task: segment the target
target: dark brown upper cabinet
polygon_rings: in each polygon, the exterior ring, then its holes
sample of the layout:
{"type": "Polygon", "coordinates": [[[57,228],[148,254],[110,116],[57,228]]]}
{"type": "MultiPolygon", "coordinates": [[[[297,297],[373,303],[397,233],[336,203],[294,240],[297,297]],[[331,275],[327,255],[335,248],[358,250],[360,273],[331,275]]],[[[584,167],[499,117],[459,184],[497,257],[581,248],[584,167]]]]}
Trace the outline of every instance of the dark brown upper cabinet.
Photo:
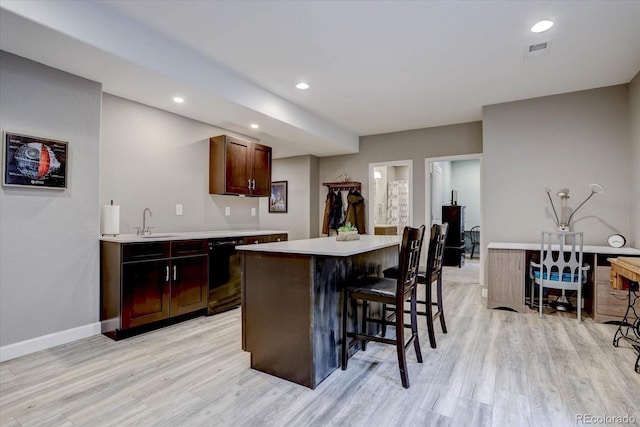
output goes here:
{"type": "Polygon", "coordinates": [[[272,149],[267,146],[226,135],[210,138],[209,194],[220,194],[258,196],[270,197],[271,187],[272,149]]]}

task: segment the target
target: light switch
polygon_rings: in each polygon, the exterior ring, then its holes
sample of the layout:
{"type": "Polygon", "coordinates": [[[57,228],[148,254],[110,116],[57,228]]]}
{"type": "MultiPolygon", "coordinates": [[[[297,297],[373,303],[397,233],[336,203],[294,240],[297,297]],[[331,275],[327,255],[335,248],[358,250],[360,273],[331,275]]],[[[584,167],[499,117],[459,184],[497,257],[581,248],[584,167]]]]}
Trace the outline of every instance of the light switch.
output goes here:
{"type": "Polygon", "coordinates": [[[181,204],[176,204],[176,215],[181,216],[179,215],[183,215],[183,205],[181,204]]]}
{"type": "Polygon", "coordinates": [[[225,207],[225,216],[230,216],[231,214],[230,207],[225,207]]]}
{"type": "Polygon", "coordinates": [[[251,216],[256,216],[256,208],[253,208],[252,206],[251,211],[251,216]]]}

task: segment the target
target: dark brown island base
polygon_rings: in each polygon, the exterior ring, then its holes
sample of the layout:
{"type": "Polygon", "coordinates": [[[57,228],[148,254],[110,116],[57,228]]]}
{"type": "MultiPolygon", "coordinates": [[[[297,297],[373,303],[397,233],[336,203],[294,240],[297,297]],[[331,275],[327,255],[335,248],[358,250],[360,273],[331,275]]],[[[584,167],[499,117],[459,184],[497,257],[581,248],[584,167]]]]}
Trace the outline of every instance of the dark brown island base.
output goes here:
{"type": "MultiPolygon", "coordinates": [[[[383,270],[397,264],[400,236],[376,236],[362,235],[358,241],[338,241],[332,237],[241,246],[236,247],[241,254],[242,276],[242,348],[251,353],[251,368],[300,384],[313,389],[339,367],[343,286],[351,280],[364,275],[382,275],[383,270]]],[[[381,308],[372,306],[370,311],[373,316],[381,308]]]]}

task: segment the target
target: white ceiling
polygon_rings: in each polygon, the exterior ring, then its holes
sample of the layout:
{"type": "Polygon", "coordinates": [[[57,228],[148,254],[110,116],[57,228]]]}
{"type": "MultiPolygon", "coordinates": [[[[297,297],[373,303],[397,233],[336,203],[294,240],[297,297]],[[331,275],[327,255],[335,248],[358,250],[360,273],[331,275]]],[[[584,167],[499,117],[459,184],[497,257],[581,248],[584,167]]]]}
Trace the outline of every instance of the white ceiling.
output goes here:
{"type": "Polygon", "coordinates": [[[260,139],[274,148],[275,158],[311,153],[320,156],[350,153],[358,150],[358,136],[481,120],[484,105],[625,83],[629,82],[640,69],[640,1],[191,1],[0,1],[0,48],[102,83],[103,91],[260,139]],[[539,19],[552,19],[556,26],[544,33],[535,35],[528,30],[539,19]],[[526,56],[528,45],[549,42],[548,54],[537,57],[526,56]],[[293,86],[302,79],[312,86],[303,92],[293,86]],[[180,106],[170,100],[178,93],[187,100],[180,106]],[[254,122],[262,126],[256,131],[248,127],[254,122]]]}

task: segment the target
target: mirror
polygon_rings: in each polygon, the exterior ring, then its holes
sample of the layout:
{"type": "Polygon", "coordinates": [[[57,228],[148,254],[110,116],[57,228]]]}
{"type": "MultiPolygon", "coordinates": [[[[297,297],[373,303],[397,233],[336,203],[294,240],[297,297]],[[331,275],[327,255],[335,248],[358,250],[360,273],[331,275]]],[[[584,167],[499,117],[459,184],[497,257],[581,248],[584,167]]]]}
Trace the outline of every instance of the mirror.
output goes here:
{"type": "Polygon", "coordinates": [[[412,225],[412,211],[413,189],[412,181],[413,173],[411,160],[375,163],[369,164],[369,233],[381,235],[401,234],[405,226],[412,225]]]}

